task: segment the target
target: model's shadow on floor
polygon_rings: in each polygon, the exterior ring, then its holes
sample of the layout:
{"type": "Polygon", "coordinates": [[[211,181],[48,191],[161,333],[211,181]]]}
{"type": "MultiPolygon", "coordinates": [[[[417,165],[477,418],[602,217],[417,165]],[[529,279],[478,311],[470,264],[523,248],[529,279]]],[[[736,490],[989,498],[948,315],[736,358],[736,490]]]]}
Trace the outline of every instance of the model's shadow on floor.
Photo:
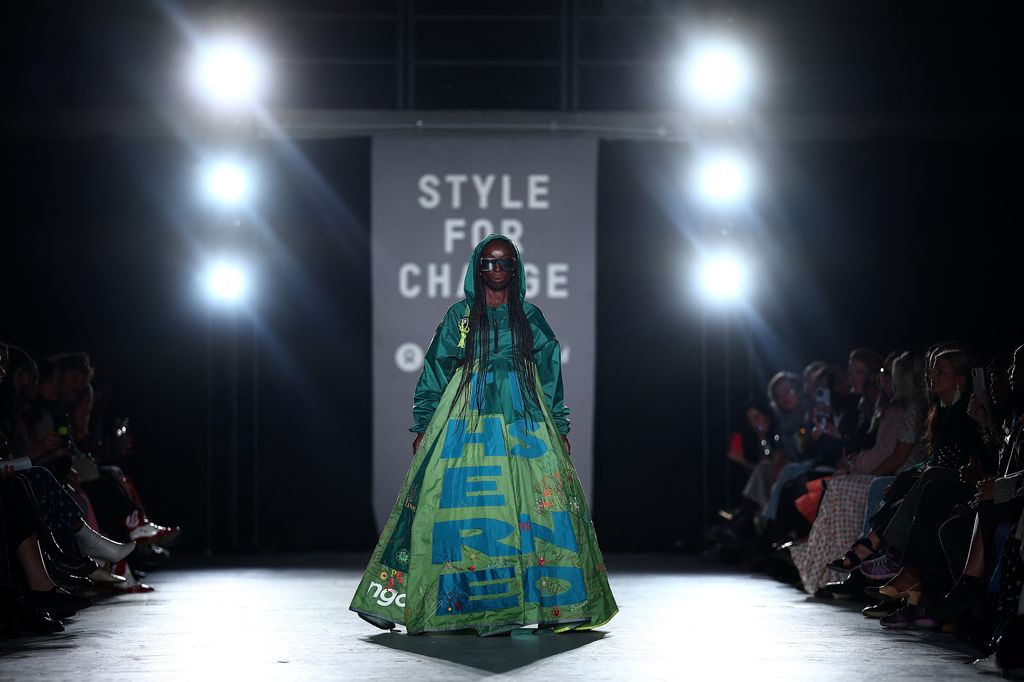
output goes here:
{"type": "Polygon", "coordinates": [[[534,630],[525,629],[508,636],[480,637],[473,633],[460,634],[426,634],[414,636],[389,632],[368,637],[366,641],[395,650],[421,655],[497,674],[509,672],[541,660],[562,654],[601,640],[606,635],[596,631],[556,634],[549,631],[538,634],[534,630]]]}
{"type": "Polygon", "coordinates": [[[27,636],[0,640],[0,659],[17,654],[52,651],[73,650],[79,646],[75,641],[74,635],[61,633],[51,635],[37,636],[27,636]]]}

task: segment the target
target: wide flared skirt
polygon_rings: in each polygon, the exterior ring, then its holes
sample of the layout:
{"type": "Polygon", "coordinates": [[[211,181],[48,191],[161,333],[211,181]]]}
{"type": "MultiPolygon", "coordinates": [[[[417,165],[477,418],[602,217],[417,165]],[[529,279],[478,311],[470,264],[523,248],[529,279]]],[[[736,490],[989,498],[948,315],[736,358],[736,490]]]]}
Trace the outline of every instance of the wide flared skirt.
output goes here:
{"type": "Polygon", "coordinates": [[[524,396],[510,361],[497,358],[483,379],[475,372],[465,391],[458,391],[463,369],[458,370],[447,388],[415,456],[350,608],[378,627],[389,628],[402,623],[410,633],[472,629],[485,636],[532,624],[552,625],[556,631],[591,629],[608,622],[617,612],[583,490],[536,381],[540,405],[524,396]]]}

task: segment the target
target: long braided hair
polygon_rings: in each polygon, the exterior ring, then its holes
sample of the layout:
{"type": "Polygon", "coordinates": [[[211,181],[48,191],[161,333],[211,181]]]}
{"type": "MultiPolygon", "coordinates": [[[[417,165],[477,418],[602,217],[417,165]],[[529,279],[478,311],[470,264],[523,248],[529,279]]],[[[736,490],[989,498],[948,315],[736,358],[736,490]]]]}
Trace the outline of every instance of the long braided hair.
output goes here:
{"type": "MultiPolygon", "coordinates": [[[[540,405],[535,383],[536,364],[533,352],[533,334],[523,306],[523,301],[519,294],[521,271],[518,250],[507,239],[497,238],[490,241],[501,241],[509,245],[516,256],[517,264],[513,271],[509,287],[508,304],[514,368],[524,399],[524,407],[527,415],[532,413],[531,407],[540,405]]],[[[474,365],[478,363],[477,373],[484,378],[490,368],[490,353],[498,351],[497,328],[492,329],[488,319],[484,277],[477,262],[469,264],[473,271],[475,294],[469,316],[469,325],[462,364],[463,372],[452,406],[471,384],[474,365]]],[[[475,409],[480,410],[483,406],[484,382],[477,388],[475,409]]],[[[468,399],[463,406],[464,411],[469,404],[468,399]]]]}

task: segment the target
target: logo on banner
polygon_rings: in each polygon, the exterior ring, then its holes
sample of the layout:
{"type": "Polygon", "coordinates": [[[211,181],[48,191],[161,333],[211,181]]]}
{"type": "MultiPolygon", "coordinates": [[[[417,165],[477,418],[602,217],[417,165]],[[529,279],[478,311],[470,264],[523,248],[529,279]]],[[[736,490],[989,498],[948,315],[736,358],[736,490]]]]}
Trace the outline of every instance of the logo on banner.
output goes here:
{"type": "Polygon", "coordinates": [[[418,371],[422,366],[424,355],[423,349],[416,343],[408,342],[400,345],[397,349],[395,355],[395,361],[397,366],[401,371],[409,373],[418,371]]]}

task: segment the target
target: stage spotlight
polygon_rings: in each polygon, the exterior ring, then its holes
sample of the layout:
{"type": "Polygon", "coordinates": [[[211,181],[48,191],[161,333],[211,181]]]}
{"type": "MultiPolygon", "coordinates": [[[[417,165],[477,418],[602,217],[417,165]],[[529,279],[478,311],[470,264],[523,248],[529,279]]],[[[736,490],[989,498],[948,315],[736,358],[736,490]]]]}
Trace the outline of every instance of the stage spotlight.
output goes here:
{"type": "Polygon", "coordinates": [[[252,175],[249,169],[233,159],[220,159],[209,162],[203,167],[201,176],[203,193],[213,202],[228,207],[238,206],[245,203],[249,199],[252,189],[252,175]]]}
{"type": "Polygon", "coordinates": [[[698,265],[696,274],[698,288],[703,297],[708,301],[721,304],[737,301],[743,298],[747,288],[748,272],[747,264],[738,254],[727,251],[724,251],[705,255],[698,265]]]}
{"type": "Polygon", "coordinates": [[[249,275],[246,269],[238,263],[230,260],[220,260],[210,263],[200,277],[202,288],[208,300],[218,304],[237,304],[245,299],[250,289],[249,275]]]}
{"type": "Polygon", "coordinates": [[[267,78],[267,67],[265,59],[252,45],[238,37],[219,37],[200,46],[191,65],[191,78],[197,93],[217,108],[232,109],[257,104],[265,89],[267,78]]]}
{"type": "Polygon", "coordinates": [[[691,48],[682,64],[682,79],[687,99],[698,108],[714,111],[735,110],[748,101],[754,88],[755,70],[752,59],[747,50],[734,39],[725,37],[716,37],[698,41],[691,48]]]}
{"type": "Polygon", "coordinates": [[[693,186],[697,199],[708,207],[723,208],[735,206],[748,200],[752,192],[753,179],[751,167],[744,157],[734,152],[718,152],[699,157],[694,167],[693,186]]]}

